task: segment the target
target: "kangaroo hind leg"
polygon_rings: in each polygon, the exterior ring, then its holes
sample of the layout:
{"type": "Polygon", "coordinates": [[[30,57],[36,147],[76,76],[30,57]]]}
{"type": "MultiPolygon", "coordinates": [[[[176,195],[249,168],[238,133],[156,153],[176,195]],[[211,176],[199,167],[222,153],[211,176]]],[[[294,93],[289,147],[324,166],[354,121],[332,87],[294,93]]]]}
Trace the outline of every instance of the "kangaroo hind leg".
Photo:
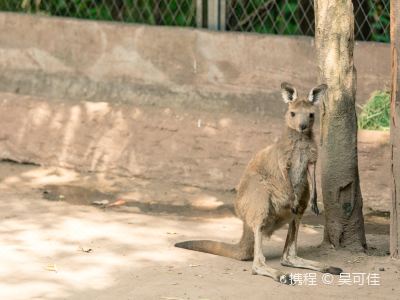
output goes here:
{"type": "Polygon", "coordinates": [[[330,273],[336,275],[338,275],[343,272],[340,268],[329,266],[325,264],[316,261],[303,259],[297,256],[297,240],[301,217],[296,217],[290,224],[286,241],[281,262],[282,265],[290,267],[309,269],[324,273],[330,273]]]}
{"type": "Polygon", "coordinates": [[[294,283],[290,275],[268,266],[266,262],[266,259],[262,251],[262,240],[263,234],[261,230],[261,225],[255,229],[254,234],[255,241],[254,244],[254,257],[252,269],[252,273],[255,275],[260,275],[270,277],[276,281],[290,285],[294,283]]]}

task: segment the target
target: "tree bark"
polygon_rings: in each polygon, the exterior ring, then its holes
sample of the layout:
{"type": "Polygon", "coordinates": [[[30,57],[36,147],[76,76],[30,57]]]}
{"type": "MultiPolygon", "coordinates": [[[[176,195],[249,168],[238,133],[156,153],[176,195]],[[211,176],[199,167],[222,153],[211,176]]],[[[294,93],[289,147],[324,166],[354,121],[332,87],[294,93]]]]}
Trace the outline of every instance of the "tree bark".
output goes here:
{"type": "Polygon", "coordinates": [[[391,48],[392,68],[391,119],[391,126],[390,130],[391,134],[391,171],[393,183],[392,188],[392,204],[391,215],[390,238],[390,252],[392,257],[396,258],[400,258],[400,157],[399,153],[400,149],[400,94],[398,90],[400,83],[399,65],[400,61],[398,53],[398,49],[400,48],[400,5],[398,1],[392,0],[390,4],[391,6],[391,48]]]}
{"type": "Polygon", "coordinates": [[[316,31],[315,36],[320,82],[328,84],[328,91],[320,106],[321,126],[320,148],[322,193],[325,210],[325,222],[324,241],[329,243],[336,247],[344,247],[360,251],[366,249],[366,242],[362,209],[363,203],[359,180],[357,146],[357,119],[355,107],[356,81],[356,71],[353,60],[354,38],[354,17],[352,0],[314,0],[315,10],[316,31]]]}

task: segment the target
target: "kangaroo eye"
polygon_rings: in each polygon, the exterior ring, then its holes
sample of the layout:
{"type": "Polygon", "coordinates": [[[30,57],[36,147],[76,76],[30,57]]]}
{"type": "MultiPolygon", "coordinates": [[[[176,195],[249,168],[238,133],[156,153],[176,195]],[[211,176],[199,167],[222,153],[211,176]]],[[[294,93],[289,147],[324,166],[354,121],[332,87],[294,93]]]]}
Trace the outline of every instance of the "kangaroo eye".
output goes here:
{"type": "Polygon", "coordinates": [[[314,113],[310,113],[309,116],[310,118],[314,118],[314,113]]]}
{"type": "Polygon", "coordinates": [[[294,117],[295,115],[295,113],[294,112],[290,112],[291,117],[294,117]]]}

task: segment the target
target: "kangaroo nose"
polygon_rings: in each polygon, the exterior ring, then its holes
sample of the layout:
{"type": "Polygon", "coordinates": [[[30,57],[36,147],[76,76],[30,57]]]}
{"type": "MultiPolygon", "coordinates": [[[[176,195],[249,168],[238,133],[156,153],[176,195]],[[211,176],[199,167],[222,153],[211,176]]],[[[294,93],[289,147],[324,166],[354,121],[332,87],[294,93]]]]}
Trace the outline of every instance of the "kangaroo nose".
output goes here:
{"type": "Polygon", "coordinates": [[[302,130],[302,131],[306,129],[307,127],[307,125],[305,124],[301,124],[300,126],[300,130],[302,130]]]}

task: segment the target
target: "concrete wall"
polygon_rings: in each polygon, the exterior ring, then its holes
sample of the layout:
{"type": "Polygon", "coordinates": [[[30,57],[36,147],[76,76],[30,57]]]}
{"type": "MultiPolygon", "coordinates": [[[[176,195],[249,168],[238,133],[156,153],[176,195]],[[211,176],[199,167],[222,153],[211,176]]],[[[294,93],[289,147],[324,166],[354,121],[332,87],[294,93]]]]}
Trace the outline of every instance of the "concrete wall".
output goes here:
{"type": "MultiPolygon", "coordinates": [[[[0,158],[46,165],[62,166],[87,171],[99,171],[148,178],[155,178],[214,189],[228,189],[234,186],[249,158],[258,150],[275,139],[283,127],[279,118],[285,108],[280,98],[279,86],[282,81],[289,81],[304,91],[316,84],[316,70],[313,39],[305,37],[287,37],[203,31],[188,29],[105,23],[4,13],[0,13],[0,158]]],[[[389,45],[373,43],[358,43],[355,52],[358,71],[359,99],[365,99],[374,90],[388,85],[390,70],[389,45]]]]}
{"type": "MultiPolygon", "coordinates": [[[[0,91],[76,100],[119,102],[207,109],[225,109],[243,112],[277,113],[282,106],[271,104],[279,93],[278,89],[282,81],[290,81],[301,89],[308,89],[316,83],[316,66],[313,39],[308,37],[285,37],[281,36],[214,32],[180,28],[157,27],[86,21],[4,13],[0,13],[0,91]]],[[[358,71],[358,97],[362,103],[373,90],[388,86],[390,71],[389,45],[376,43],[356,43],[355,60],[358,71]]]]}

